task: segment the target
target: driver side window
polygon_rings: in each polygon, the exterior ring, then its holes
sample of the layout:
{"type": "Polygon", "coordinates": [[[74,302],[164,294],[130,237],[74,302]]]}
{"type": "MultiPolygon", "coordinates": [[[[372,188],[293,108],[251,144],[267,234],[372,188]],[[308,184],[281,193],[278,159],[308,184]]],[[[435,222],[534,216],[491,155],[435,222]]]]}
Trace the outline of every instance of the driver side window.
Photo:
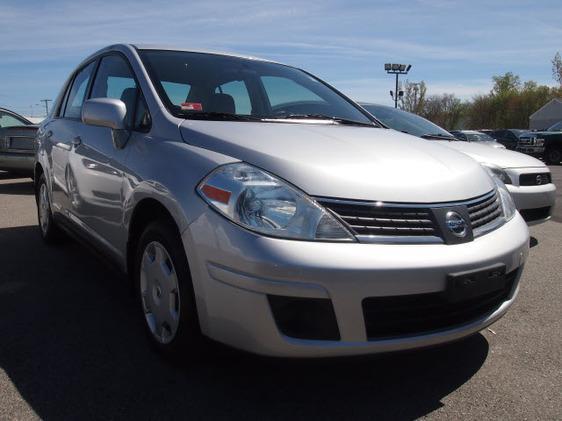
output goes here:
{"type": "Polygon", "coordinates": [[[108,98],[119,99],[125,104],[127,111],[125,118],[127,127],[138,130],[143,130],[143,125],[146,125],[146,115],[148,112],[144,99],[131,70],[125,59],[118,55],[114,54],[102,57],[94,82],[91,95],[91,98],[108,98]]]}

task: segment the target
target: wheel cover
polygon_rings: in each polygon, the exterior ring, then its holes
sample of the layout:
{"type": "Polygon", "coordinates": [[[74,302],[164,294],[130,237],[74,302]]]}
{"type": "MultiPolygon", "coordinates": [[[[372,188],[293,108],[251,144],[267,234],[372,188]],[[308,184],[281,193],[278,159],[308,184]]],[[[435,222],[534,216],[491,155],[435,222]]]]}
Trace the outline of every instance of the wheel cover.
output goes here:
{"type": "Polygon", "coordinates": [[[180,295],[177,276],[172,260],[163,245],[156,241],[152,241],[145,247],[142,258],[140,272],[140,291],[143,309],[147,324],[152,335],[159,343],[168,344],[174,339],[179,325],[180,307],[180,295]]]}
{"type": "Polygon", "coordinates": [[[42,183],[40,187],[39,196],[39,219],[40,227],[44,235],[46,234],[48,229],[49,223],[49,217],[50,209],[47,188],[45,183],[42,183]]]}
{"type": "Polygon", "coordinates": [[[558,150],[552,150],[549,152],[549,156],[550,160],[559,162],[562,156],[561,152],[558,150]]]}

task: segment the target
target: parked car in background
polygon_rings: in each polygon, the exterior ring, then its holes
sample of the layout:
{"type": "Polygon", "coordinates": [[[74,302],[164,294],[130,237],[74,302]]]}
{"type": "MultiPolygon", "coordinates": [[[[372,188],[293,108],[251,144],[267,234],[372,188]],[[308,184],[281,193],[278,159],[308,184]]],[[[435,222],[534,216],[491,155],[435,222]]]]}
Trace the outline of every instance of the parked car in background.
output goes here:
{"type": "Polygon", "coordinates": [[[484,132],[503,145],[510,150],[516,150],[519,140],[519,136],[528,131],[516,129],[500,129],[498,130],[493,130],[484,132]]]}
{"type": "Polygon", "coordinates": [[[562,160],[562,121],[555,124],[550,127],[545,131],[532,132],[532,134],[538,138],[542,139],[544,142],[544,158],[547,163],[552,164],[559,164],[562,160]]]}
{"type": "Polygon", "coordinates": [[[487,134],[495,139],[500,143],[507,147],[505,148],[537,157],[542,158],[545,151],[545,142],[543,138],[535,133],[527,130],[515,129],[503,129],[499,130],[494,130],[485,133],[487,134]]]}
{"type": "Polygon", "coordinates": [[[492,148],[479,144],[460,141],[444,129],[417,115],[386,106],[371,104],[360,104],[384,124],[396,130],[427,139],[435,141],[466,154],[491,170],[505,183],[508,190],[511,194],[520,213],[529,224],[536,224],[547,221],[550,217],[556,199],[556,187],[552,182],[550,170],[544,163],[537,159],[527,155],[509,150],[492,148]]]}
{"type": "Polygon", "coordinates": [[[0,170],[8,171],[12,173],[27,175],[33,175],[36,145],[35,138],[38,126],[34,124],[24,117],[12,111],[0,107],[0,170]]]}
{"type": "Polygon", "coordinates": [[[138,311],[150,340],[159,350],[186,359],[201,345],[201,333],[236,348],[267,355],[319,357],[383,352],[435,345],[473,334],[500,318],[514,302],[529,246],[528,229],[501,180],[473,160],[456,151],[384,128],[368,113],[333,88],[301,69],[262,60],[222,54],[115,44],[86,58],[70,76],[54,105],[54,113],[39,127],[36,178],[39,229],[46,243],[54,241],[63,227],[111,256],[130,277],[138,298],[138,311]]]}
{"type": "Polygon", "coordinates": [[[449,132],[452,134],[458,139],[462,141],[473,142],[482,144],[488,146],[501,149],[505,149],[505,146],[498,142],[492,137],[484,133],[478,131],[472,130],[456,130],[449,132]]]}

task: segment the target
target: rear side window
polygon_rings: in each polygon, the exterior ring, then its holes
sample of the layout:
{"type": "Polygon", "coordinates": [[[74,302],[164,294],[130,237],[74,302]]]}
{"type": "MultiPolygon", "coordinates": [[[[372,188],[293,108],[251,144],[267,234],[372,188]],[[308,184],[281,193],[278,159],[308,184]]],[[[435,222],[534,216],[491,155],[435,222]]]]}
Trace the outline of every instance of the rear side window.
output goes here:
{"type": "Polygon", "coordinates": [[[92,62],[78,72],[74,80],[67,99],[64,113],[64,117],[69,118],[80,118],[82,106],[86,95],[86,91],[94,68],[95,62],[92,62]]]}

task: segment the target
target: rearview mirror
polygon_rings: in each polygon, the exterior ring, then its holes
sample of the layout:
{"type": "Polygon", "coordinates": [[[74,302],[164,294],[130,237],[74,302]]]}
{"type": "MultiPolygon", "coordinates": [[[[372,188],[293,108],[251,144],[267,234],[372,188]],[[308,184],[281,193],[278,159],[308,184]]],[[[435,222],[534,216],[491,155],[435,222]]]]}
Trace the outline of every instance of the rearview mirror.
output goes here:
{"type": "Polygon", "coordinates": [[[118,99],[108,98],[96,98],[85,101],[83,105],[81,117],[84,124],[96,126],[107,127],[114,130],[125,130],[126,128],[125,120],[126,112],[126,106],[124,102],[118,99]]]}

